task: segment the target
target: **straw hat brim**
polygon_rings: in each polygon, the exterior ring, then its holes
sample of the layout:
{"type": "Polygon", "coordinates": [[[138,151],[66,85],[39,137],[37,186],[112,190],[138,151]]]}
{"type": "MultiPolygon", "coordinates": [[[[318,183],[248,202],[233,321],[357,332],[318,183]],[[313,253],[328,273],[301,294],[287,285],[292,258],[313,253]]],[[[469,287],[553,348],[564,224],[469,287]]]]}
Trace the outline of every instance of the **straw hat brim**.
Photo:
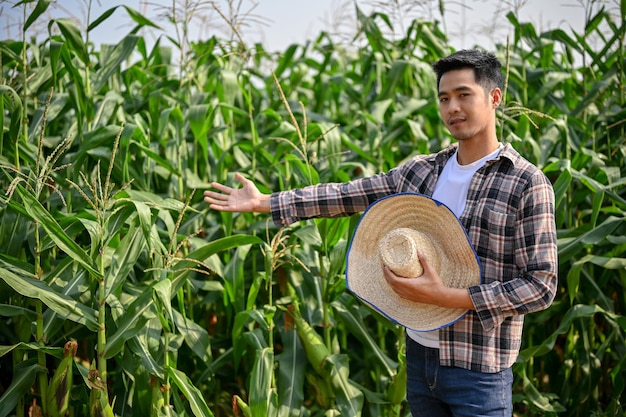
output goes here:
{"type": "Polygon", "coordinates": [[[447,206],[425,195],[413,193],[399,193],[377,200],[366,209],[358,223],[348,250],[346,262],[346,284],[349,290],[366,303],[393,321],[408,328],[419,331],[432,331],[448,326],[462,318],[468,311],[464,309],[452,309],[410,301],[399,296],[387,282],[383,274],[383,267],[378,251],[378,244],[387,233],[398,228],[411,228],[427,235],[440,251],[440,271],[437,271],[445,286],[452,288],[468,288],[481,283],[481,269],[479,260],[460,221],[447,206]]]}

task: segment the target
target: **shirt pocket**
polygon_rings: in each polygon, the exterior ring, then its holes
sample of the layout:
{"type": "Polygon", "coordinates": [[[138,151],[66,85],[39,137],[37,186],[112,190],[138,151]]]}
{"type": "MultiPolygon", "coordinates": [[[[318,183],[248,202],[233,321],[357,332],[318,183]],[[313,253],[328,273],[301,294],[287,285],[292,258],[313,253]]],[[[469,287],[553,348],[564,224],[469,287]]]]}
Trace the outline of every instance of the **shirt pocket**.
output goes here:
{"type": "Polygon", "coordinates": [[[482,218],[486,220],[486,225],[484,222],[482,227],[486,227],[486,236],[483,236],[482,243],[487,245],[487,253],[484,254],[498,265],[506,268],[506,265],[510,265],[514,264],[515,250],[515,215],[485,207],[482,218]]]}

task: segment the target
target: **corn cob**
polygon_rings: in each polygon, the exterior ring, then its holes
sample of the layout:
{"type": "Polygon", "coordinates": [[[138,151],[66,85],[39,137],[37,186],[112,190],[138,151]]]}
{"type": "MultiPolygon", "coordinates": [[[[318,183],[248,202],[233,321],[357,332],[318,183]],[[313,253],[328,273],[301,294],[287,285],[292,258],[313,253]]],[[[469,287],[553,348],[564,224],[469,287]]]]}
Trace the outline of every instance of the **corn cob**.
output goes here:
{"type": "Polygon", "coordinates": [[[158,417],[161,411],[165,405],[165,401],[160,381],[156,376],[151,376],[150,381],[152,394],[151,405],[151,417],[158,417]]]}
{"type": "Polygon", "coordinates": [[[294,309],[289,309],[289,313],[294,319],[296,330],[304,346],[306,355],[309,362],[317,373],[322,376],[328,376],[328,372],[325,368],[326,360],[330,353],[322,338],[308,322],[302,318],[298,311],[294,309]]]}
{"type": "Polygon", "coordinates": [[[232,398],[232,406],[234,415],[238,417],[239,417],[242,412],[244,417],[250,417],[252,416],[250,407],[243,400],[238,395],[234,395],[232,398]]]}
{"type": "Polygon", "coordinates": [[[112,409],[108,401],[107,387],[100,378],[97,370],[93,363],[88,374],[88,384],[91,389],[89,400],[90,417],[114,417],[112,409]]]}
{"type": "Polygon", "coordinates": [[[68,413],[70,396],[73,380],[73,369],[74,357],[77,351],[77,341],[67,341],[64,347],[64,356],[52,377],[49,383],[47,393],[47,414],[51,417],[62,417],[68,413]]]}

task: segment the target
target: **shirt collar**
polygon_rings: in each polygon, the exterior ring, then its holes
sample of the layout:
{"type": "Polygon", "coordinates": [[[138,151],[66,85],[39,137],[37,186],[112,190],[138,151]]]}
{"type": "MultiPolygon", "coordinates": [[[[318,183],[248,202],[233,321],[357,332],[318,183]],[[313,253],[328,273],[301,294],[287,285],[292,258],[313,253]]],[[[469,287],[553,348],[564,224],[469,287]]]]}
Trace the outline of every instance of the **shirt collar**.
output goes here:
{"type": "MultiPolygon", "coordinates": [[[[510,143],[505,143],[498,156],[492,160],[487,162],[489,164],[494,163],[497,161],[501,161],[508,160],[513,165],[515,165],[516,161],[520,158],[520,154],[514,149],[510,143]]],[[[458,143],[455,142],[444,149],[437,155],[436,160],[438,163],[443,164],[454,155],[458,147],[458,143]]]]}
{"type": "Polygon", "coordinates": [[[501,151],[499,155],[495,160],[506,159],[513,165],[515,165],[516,161],[521,157],[519,153],[514,149],[510,143],[506,143],[501,151]]]}

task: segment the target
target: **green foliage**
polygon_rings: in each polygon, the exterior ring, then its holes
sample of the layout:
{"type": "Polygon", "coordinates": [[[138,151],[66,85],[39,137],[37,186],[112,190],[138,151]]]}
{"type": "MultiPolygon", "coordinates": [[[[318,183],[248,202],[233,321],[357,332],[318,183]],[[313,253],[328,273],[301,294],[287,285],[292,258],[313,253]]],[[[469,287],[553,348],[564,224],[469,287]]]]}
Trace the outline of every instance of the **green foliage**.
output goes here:
{"type": "MultiPolygon", "coordinates": [[[[393,23],[383,12],[367,16],[357,9],[362,44],[343,46],[323,32],[315,41],[271,55],[258,44],[252,51],[216,38],[190,44],[180,63],[159,39],[151,46],[137,33],[141,27],[159,27],[136,11],[123,6],[135,25],[118,45],[103,45],[97,51],[73,22],[61,18],[49,22],[50,36],[39,43],[1,41],[0,109],[2,114],[0,182],[6,192],[0,201],[0,416],[24,416],[41,409],[44,415],[82,415],[307,416],[408,416],[404,395],[406,380],[403,332],[347,293],[343,278],[345,253],[357,218],[317,219],[278,230],[265,216],[211,212],[200,198],[212,180],[230,183],[233,171],[243,172],[267,192],[329,181],[344,181],[390,169],[415,154],[437,151],[451,141],[439,118],[432,62],[452,51],[436,23],[415,20],[398,39],[387,39],[384,29],[393,23]],[[59,399],[59,376],[69,374],[70,386],[59,399]],[[65,343],[78,344],[76,357],[63,356],[65,343]]],[[[625,393],[626,183],[625,1],[616,20],[604,9],[589,17],[584,33],[570,35],[560,29],[538,34],[533,26],[508,16],[515,31],[511,44],[497,46],[497,53],[507,65],[506,102],[500,113],[500,135],[552,178],[556,193],[560,264],[560,293],[550,309],[527,317],[522,353],[514,369],[516,415],[623,416],[625,393]]],[[[27,20],[24,31],[43,15],[50,2],[40,0],[27,20]]],[[[88,31],[108,20],[115,7],[89,24],[88,31]]]]}

